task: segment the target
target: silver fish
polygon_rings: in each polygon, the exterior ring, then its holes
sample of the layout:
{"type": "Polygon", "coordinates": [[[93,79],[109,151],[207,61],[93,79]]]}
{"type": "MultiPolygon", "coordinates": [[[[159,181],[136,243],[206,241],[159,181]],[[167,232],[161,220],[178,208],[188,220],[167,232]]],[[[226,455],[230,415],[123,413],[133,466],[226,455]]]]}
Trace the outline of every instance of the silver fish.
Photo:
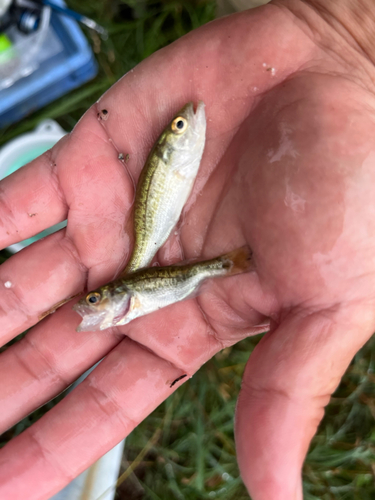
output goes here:
{"type": "Polygon", "coordinates": [[[84,318],[76,331],[88,331],[103,330],[112,326],[124,325],[137,318],[192,296],[196,292],[203,281],[209,278],[234,275],[254,269],[251,250],[246,246],[214,259],[189,264],[141,269],[121,279],[116,280],[89,293],[72,307],[84,318]]]}
{"type": "Polygon", "coordinates": [[[121,276],[125,275],[138,269],[148,266],[159,249],[166,241],[179,219],[183,208],[191,191],[198,171],[204,148],[205,143],[206,121],[204,107],[204,103],[200,101],[194,114],[193,103],[188,103],[177,113],[156,142],[147,159],[137,185],[134,209],[134,222],[135,238],[133,251],[129,261],[121,276]]]}

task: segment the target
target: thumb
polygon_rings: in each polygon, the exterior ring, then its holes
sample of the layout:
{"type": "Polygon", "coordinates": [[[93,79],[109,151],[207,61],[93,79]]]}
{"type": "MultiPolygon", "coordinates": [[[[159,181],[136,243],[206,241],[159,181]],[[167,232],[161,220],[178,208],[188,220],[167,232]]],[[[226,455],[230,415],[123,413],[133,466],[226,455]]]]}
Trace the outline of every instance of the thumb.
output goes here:
{"type": "Polygon", "coordinates": [[[236,413],[236,446],[241,474],[253,500],[302,500],[301,468],[311,440],[324,414],[324,406],[328,404],[330,398],[355,353],[372,335],[375,322],[372,309],[359,306],[352,306],[345,309],[325,310],[313,313],[290,313],[273,331],[266,334],[254,351],[246,367],[236,413]]]}

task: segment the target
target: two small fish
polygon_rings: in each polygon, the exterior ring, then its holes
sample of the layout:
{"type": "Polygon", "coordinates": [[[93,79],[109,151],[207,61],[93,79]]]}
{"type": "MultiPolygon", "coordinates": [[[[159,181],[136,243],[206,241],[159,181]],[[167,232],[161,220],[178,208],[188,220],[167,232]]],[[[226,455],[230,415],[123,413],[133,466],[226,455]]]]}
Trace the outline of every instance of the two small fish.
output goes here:
{"type": "Polygon", "coordinates": [[[136,192],[134,211],[135,243],[131,257],[120,278],[91,292],[72,307],[84,318],[76,331],[103,330],[112,326],[124,325],[137,318],[192,296],[206,278],[237,274],[250,270],[252,266],[251,253],[248,247],[244,247],[214,259],[190,264],[147,268],[158,250],[165,243],[179,219],[183,208],[192,189],[202,156],[205,142],[206,122],[203,102],[199,102],[195,114],[192,103],[187,103],[172,120],[156,142],[148,157],[139,179],[136,192]]]}

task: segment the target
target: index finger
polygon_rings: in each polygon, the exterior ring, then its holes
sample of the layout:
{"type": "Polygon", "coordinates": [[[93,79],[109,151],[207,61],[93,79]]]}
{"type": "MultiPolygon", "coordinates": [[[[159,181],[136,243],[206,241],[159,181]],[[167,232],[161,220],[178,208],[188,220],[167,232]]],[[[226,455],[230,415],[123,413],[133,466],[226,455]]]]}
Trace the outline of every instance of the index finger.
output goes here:
{"type": "MultiPolygon", "coordinates": [[[[30,237],[51,226],[67,218],[68,208],[58,177],[56,164],[51,149],[38,158],[4,179],[0,183],[0,249],[30,237]]],[[[65,138],[61,141],[66,142],[65,138]]]]}

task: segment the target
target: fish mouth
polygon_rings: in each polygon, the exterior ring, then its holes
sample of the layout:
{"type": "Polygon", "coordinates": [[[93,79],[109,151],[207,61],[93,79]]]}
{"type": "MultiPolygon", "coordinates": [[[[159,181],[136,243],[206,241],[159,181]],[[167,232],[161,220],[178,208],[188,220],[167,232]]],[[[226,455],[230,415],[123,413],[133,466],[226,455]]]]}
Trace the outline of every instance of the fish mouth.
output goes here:
{"type": "Polygon", "coordinates": [[[73,305],[72,309],[83,317],[84,315],[89,314],[92,312],[87,305],[80,303],[82,302],[77,302],[77,303],[73,305]]]}
{"type": "MultiPolygon", "coordinates": [[[[194,106],[193,102],[190,102],[185,105],[178,114],[181,115],[187,119],[190,125],[188,133],[185,137],[195,137],[195,141],[204,144],[205,139],[206,125],[205,106],[204,102],[200,100],[197,105],[195,113],[194,110],[194,106]]],[[[190,145],[187,146],[190,148],[190,145]]]]}
{"type": "Polygon", "coordinates": [[[199,99],[198,104],[195,112],[195,116],[196,118],[201,115],[205,115],[205,105],[203,101],[199,99]]]}
{"type": "Polygon", "coordinates": [[[195,130],[205,138],[206,123],[205,106],[204,102],[200,100],[198,103],[194,116],[194,118],[195,130]]]}
{"type": "Polygon", "coordinates": [[[90,307],[85,304],[78,302],[73,306],[73,310],[79,314],[82,318],[81,323],[77,326],[76,330],[77,332],[88,331],[96,331],[101,329],[101,326],[106,316],[106,311],[97,311],[93,312],[90,307]]]}
{"type": "Polygon", "coordinates": [[[104,313],[98,314],[92,313],[94,314],[88,314],[84,316],[80,324],[77,327],[75,331],[80,332],[99,331],[103,329],[102,325],[104,320],[105,320],[106,315],[104,313]]]}
{"type": "Polygon", "coordinates": [[[193,122],[202,121],[202,118],[203,119],[205,123],[205,106],[204,102],[200,100],[197,106],[196,111],[194,111],[194,104],[192,101],[187,103],[180,111],[178,114],[184,116],[188,121],[193,122]]]}

